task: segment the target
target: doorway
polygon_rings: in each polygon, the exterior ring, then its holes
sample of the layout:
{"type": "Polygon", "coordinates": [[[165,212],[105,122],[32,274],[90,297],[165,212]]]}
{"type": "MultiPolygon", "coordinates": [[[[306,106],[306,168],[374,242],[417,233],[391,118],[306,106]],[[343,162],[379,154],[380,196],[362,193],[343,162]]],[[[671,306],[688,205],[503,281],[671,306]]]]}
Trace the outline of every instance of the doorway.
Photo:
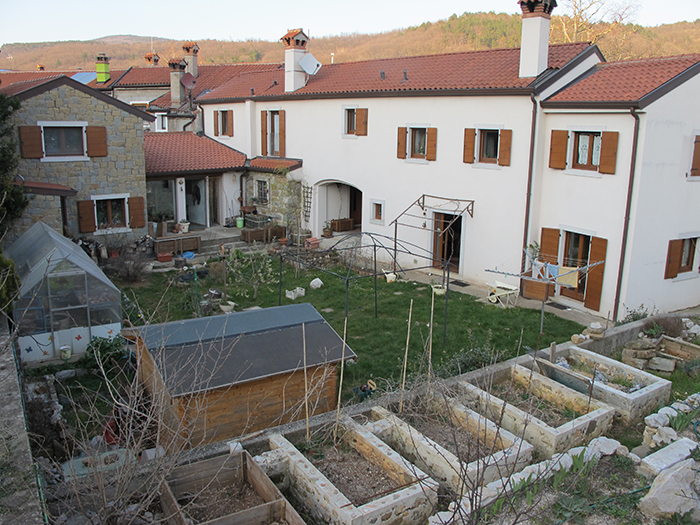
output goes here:
{"type": "Polygon", "coordinates": [[[433,263],[434,267],[441,267],[442,261],[448,261],[450,265],[450,271],[458,273],[459,267],[461,248],[462,216],[456,216],[451,214],[435,213],[434,230],[433,263]]]}
{"type": "Polygon", "coordinates": [[[220,224],[219,213],[219,177],[209,177],[208,181],[209,183],[209,193],[208,197],[209,201],[209,224],[220,224]]]}
{"type": "Polygon", "coordinates": [[[352,218],[354,221],[354,227],[361,226],[362,222],[362,192],[356,188],[350,186],[350,209],[349,218],[352,218]]]}
{"type": "MultiPolygon", "coordinates": [[[[591,237],[589,236],[572,232],[566,232],[564,251],[564,257],[563,266],[568,267],[582,267],[588,265],[591,237]]],[[[578,284],[576,288],[561,287],[561,295],[571,298],[578,301],[583,301],[585,296],[586,283],[587,281],[585,272],[579,272],[578,284]]]]}

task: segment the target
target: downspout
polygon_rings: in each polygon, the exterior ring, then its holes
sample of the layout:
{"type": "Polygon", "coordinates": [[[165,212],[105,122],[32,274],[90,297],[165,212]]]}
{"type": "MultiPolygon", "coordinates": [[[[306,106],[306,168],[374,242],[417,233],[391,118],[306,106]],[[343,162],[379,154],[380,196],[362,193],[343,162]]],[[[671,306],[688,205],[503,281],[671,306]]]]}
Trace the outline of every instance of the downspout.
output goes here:
{"type": "Polygon", "coordinates": [[[621,251],[615,298],[613,315],[612,319],[616,322],[618,315],[621,289],[629,227],[631,209],[633,192],[634,179],[636,168],[637,154],[639,134],[640,119],[633,106],[630,110],[631,115],[635,120],[632,155],[631,162],[624,222],[621,251]]]}
{"type": "MultiPolygon", "coordinates": [[[[197,118],[197,111],[201,109],[196,107],[193,111],[193,115],[192,119],[187,122],[187,123],[183,125],[183,131],[186,131],[188,126],[190,126],[197,118]]],[[[191,106],[191,97],[190,99],[190,108],[191,106]]],[[[191,89],[190,91],[190,98],[191,96],[191,89]]]]}
{"type": "MultiPolygon", "coordinates": [[[[535,141],[537,121],[537,101],[534,93],[530,93],[530,97],[533,104],[532,116],[531,133],[530,142],[531,140],[527,183],[526,198],[526,202],[524,226],[523,241],[523,250],[527,249],[530,218],[534,165],[535,145],[535,141]]],[[[521,273],[525,273],[526,258],[524,250],[521,256],[521,273]]]]}

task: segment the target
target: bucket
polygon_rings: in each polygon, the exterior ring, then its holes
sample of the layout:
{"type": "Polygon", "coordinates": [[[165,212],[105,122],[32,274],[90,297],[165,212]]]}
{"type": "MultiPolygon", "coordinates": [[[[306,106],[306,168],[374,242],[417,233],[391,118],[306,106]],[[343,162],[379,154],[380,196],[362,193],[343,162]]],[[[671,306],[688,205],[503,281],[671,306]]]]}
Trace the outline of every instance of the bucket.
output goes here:
{"type": "Polygon", "coordinates": [[[242,217],[237,217],[236,220],[236,227],[239,228],[243,228],[244,226],[244,218],[242,217]]]}
{"type": "Polygon", "coordinates": [[[71,359],[72,355],[72,349],[69,345],[64,345],[60,347],[60,355],[61,359],[67,361],[71,359]]]}

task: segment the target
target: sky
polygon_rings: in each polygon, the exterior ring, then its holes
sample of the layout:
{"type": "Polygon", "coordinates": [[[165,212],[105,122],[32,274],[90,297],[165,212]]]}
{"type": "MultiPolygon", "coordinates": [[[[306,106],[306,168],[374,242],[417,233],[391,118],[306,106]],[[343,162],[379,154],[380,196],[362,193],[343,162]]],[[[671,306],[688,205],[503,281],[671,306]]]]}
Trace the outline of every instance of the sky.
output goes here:
{"type": "MultiPolygon", "coordinates": [[[[101,2],[81,0],[29,0],[19,1],[3,0],[0,4],[0,43],[39,42],[73,40],[88,40],[105,36],[123,34],[160,37],[181,40],[217,39],[222,40],[278,40],[288,29],[302,27],[311,38],[346,33],[376,33],[441,20],[455,14],[488,10],[513,14],[519,12],[518,2],[514,0],[357,0],[346,1],[310,0],[257,0],[171,0],[167,1],[135,0],[121,0],[117,2],[101,2]]],[[[649,26],[700,19],[700,0],[636,0],[639,5],[634,21],[644,26],[649,26]]],[[[565,0],[560,0],[554,14],[562,14],[565,0]]],[[[610,4],[621,0],[604,0],[610,4]]]]}

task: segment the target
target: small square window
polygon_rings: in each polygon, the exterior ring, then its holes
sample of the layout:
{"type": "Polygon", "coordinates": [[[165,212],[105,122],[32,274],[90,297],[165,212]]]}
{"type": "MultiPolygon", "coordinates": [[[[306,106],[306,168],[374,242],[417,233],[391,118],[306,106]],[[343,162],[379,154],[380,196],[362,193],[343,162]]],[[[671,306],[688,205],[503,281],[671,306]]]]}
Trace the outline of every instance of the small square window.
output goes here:
{"type": "Polygon", "coordinates": [[[346,118],[346,134],[351,135],[356,134],[356,111],[353,107],[345,110],[346,118]]]}
{"type": "Polygon", "coordinates": [[[126,218],[125,199],[119,198],[117,199],[100,199],[95,201],[95,209],[98,229],[103,230],[111,228],[119,228],[126,227],[126,218]]]}
{"type": "Polygon", "coordinates": [[[499,131],[497,130],[481,130],[480,135],[479,162],[486,163],[496,163],[498,159],[499,131]]]}
{"type": "Polygon", "coordinates": [[[267,204],[269,200],[269,188],[268,181],[264,180],[257,180],[256,183],[256,197],[257,201],[261,204],[267,204]]]}
{"type": "Polygon", "coordinates": [[[385,225],[385,201],[383,200],[370,199],[369,222],[376,225],[383,226],[385,225]]]}
{"type": "Polygon", "coordinates": [[[383,205],[380,203],[375,203],[377,202],[373,203],[373,211],[374,219],[380,221],[382,220],[383,216],[383,205]]]}
{"type": "Polygon", "coordinates": [[[54,127],[44,126],[43,130],[44,136],[45,156],[83,156],[85,153],[83,142],[83,126],[67,127],[54,127]]]}
{"type": "Polygon", "coordinates": [[[411,158],[415,158],[426,159],[426,128],[411,128],[411,158]]]}

